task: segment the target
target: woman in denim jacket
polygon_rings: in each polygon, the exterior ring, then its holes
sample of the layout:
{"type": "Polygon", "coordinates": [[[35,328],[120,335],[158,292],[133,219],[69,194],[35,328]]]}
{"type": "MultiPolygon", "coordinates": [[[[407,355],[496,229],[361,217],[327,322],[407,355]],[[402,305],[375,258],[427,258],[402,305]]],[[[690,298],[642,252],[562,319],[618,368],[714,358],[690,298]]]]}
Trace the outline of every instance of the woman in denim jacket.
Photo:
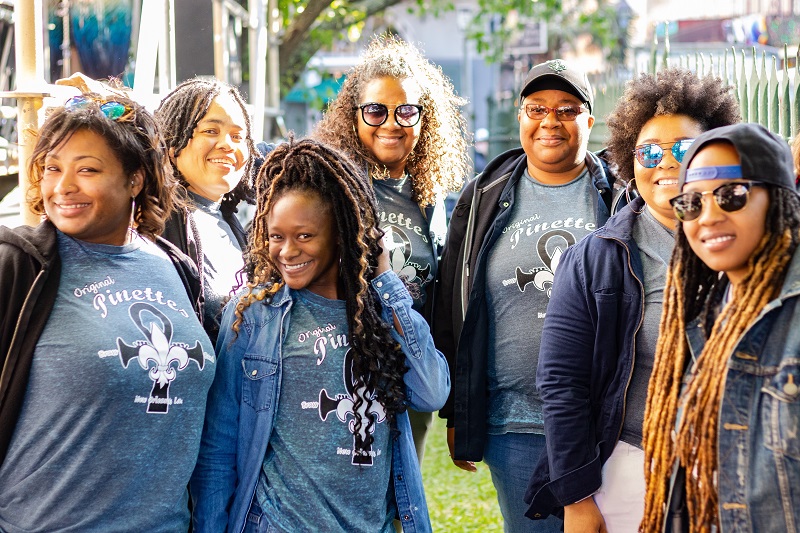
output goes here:
{"type": "Polygon", "coordinates": [[[800,437],[800,358],[800,297],[800,201],[795,191],[795,177],[790,150],[785,140],[757,124],[742,124],[713,129],[699,136],[684,158],[679,181],[681,194],[671,200],[678,222],[675,247],[668,272],[661,332],[648,394],[644,432],[647,489],[644,518],[639,531],[794,532],[800,523],[800,437]]]}
{"type": "Polygon", "coordinates": [[[443,356],[435,349],[426,322],[412,308],[411,297],[381,251],[374,196],[368,183],[340,153],[316,142],[308,140],[279,145],[268,158],[258,178],[259,209],[254,221],[245,288],[226,306],[217,347],[219,369],[210,394],[199,460],[190,486],[194,503],[194,526],[198,532],[245,531],[394,531],[392,520],[399,517],[405,531],[431,531],[406,405],[425,412],[441,408],[449,392],[449,373],[443,356]]]}

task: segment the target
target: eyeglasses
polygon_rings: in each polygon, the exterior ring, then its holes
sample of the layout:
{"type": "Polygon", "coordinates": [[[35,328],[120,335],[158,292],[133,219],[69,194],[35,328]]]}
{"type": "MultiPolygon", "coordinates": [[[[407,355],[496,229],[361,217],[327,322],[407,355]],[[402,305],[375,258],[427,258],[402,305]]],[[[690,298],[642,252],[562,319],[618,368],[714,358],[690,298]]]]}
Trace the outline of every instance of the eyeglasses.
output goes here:
{"type": "MultiPolygon", "coordinates": [[[[654,168],[663,161],[664,153],[664,148],[670,147],[670,143],[650,143],[636,146],[633,152],[637,161],[645,168],[654,168]]],[[[671,146],[671,152],[677,163],[681,163],[684,157],[694,140],[695,139],[685,139],[674,142],[671,146]]]]}
{"type": "Polygon", "coordinates": [[[65,109],[72,111],[89,108],[93,104],[98,105],[101,112],[109,119],[115,121],[121,120],[133,112],[132,108],[126,105],[116,101],[106,101],[86,96],[75,96],[66,101],[64,105],[65,109]]]}
{"type": "Polygon", "coordinates": [[[748,201],[750,188],[754,186],[764,186],[759,182],[748,181],[746,182],[732,182],[721,185],[712,191],[696,192],[686,192],[671,199],[670,203],[676,216],[680,221],[685,222],[697,219],[702,211],[702,199],[705,195],[712,194],[717,205],[726,212],[735,212],[744,208],[748,201]]]}
{"type": "MultiPolygon", "coordinates": [[[[355,108],[361,110],[361,116],[364,123],[370,126],[376,127],[385,123],[389,116],[389,106],[381,103],[364,103],[355,108]]],[[[401,104],[394,107],[394,116],[396,123],[403,127],[413,127],[419,123],[424,106],[416,104],[401,104]]]]}
{"type": "Polygon", "coordinates": [[[550,107],[538,104],[526,104],[519,109],[526,111],[526,115],[533,120],[543,120],[551,113],[555,113],[556,117],[559,121],[575,121],[580,114],[587,110],[581,105],[566,105],[555,107],[550,107]]]}

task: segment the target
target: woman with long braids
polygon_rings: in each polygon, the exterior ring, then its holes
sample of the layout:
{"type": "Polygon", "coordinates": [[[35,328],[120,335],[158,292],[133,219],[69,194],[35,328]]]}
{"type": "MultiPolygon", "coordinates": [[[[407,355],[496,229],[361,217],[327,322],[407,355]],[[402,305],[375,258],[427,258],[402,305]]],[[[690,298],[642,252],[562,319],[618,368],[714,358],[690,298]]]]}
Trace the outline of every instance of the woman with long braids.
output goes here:
{"type": "Polygon", "coordinates": [[[558,266],[543,328],[536,381],[542,398],[547,450],[534,473],[528,492],[530,518],[563,513],[565,533],[592,532],[633,533],[638,529],[644,506],[644,459],[642,439],[645,400],[657,342],[667,268],[674,244],[675,217],[669,200],[676,195],[681,159],[697,136],[706,130],[740,121],[739,107],[728,84],[714,76],[701,77],[686,69],[670,68],[653,75],[645,73],[630,81],[609,118],[609,154],[620,178],[639,195],[602,227],[564,253],[558,266]]]}
{"type": "MultiPolygon", "coordinates": [[[[378,204],[380,227],[386,235],[391,267],[407,284],[414,300],[414,308],[432,325],[434,314],[433,291],[440,249],[443,244],[447,228],[443,201],[448,191],[457,191],[470,171],[468,153],[466,123],[460,110],[465,100],[455,95],[453,86],[438,67],[429,62],[415,46],[396,37],[383,35],[372,41],[357,64],[349,71],[340,91],[315,130],[316,138],[346,153],[370,178],[378,204]]],[[[420,413],[409,409],[418,459],[422,462],[426,434],[432,420],[432,413],[420,413]]]]}
{"type": "Polygon", "coordinates": [[[412,308],[412,300],[404,284],[390,268],[388,253],[381,251],[381,233],[373,192],[365,178],[341,153],[310,139],[279,145],[268,157],[257,178],[258,203],[246,265],[247,279],[239,294],[226,305],[217,346],[219,367],[209,398],[200,456],[191,484],[195,531],[289,531],[293,532],[344,531],[394,532],[393,519],[399,518],[405,531],[431,531],[406,406],[425,412],[441,408],[449,392],[449,375],[445,358],[434,347],[427,324],[412,308]]]}
{"type": "Polygon", "coordinates": [[[639,531],[705,532],[716,531],[759,532],[796,531],[800,520],[800,435],[797,430],[800,423],[800,307],[800,254],[796,251],[800,236],[800,200],[796,192],[792,157],[787,141],[756,124],[741,124],[711,130],[699,136],[685,156],[679,180],[680,194],[671,200],[677,220],[676,243],[669,267],[655,363],[649,386],[644,432],[646,492],[645,511],[639,531]]]}
{"type": "Polygon", "coordinates": [[[251,126],[244,100],[236,88],[216,80],[194,78],[180,84],[162,100],[155,114],[163,133],[174,173],[181,185],[185,206],[174,213],[168,221],[163,236],[194,260],[202,276],[204,302],[204,325],[212,340],[216,339],[222,305],[236,284],[236,274],[243,268],[243,252],[247,243],[247,236],[236,215],[237,205],[242,201],[254,203],[251,175],[251,169],[256,151],[251,135],[251,126]]]}

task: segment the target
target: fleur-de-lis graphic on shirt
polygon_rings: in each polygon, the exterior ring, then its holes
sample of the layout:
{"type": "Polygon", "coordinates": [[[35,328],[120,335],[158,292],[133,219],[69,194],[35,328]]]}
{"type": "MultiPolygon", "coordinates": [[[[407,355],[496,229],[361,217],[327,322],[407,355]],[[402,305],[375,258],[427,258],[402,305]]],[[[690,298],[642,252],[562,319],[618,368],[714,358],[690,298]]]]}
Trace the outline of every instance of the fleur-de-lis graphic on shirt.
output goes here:
{"type": "Polygon", "coordinates": [[[537,243],[537,250],[540,260],[544,263],[544,267],[533,268],[530,272],[525,272],[519,267],[517,267],[515,273],[519,290],[524,293],[526,287],[529,283],[533,283],[536,289],[545,292],[548,298],[550,298],[554,276],[562,255],[567,247],[572,246],[575,242],[575,237],[567,231],[559,229],[549,231],[541,235],[537,243]],[[548,245],[553,238],[566,240],[564,248],[557,244],[552,248],[552,253],[548,253],[548,245]]]}
{"type": "Polygon", "coordinates": [[[177,372],[185,369],[193,359],[201,371],[205,363],[202,348],[197,340],[191,349],[186,343],[172,343],[173,326],[170,320],[159,310],[150,304],[139,302],[132,304],[129,311],[131,319],[144,334],[148,340],[138,340],[129,345],[120,338],[116,339],[123,368],[127,368],[132,359],[137,359],[141,368],[147,370],[153,385],[147,404],[147,413],[167,413],[169,409],[169,385],[177,376],[177,372]],[[147,325],[144,324],[148,313],[152,315],[147,325]]]}

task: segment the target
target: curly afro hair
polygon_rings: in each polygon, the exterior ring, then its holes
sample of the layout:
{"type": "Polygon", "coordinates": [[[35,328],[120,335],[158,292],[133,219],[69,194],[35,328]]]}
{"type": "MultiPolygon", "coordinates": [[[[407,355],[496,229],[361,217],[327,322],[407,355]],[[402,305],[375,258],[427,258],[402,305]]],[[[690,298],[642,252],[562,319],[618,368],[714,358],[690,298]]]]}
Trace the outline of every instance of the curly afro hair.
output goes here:
{"type": "Polygon", "coordinates": [[[627,82],[624,93],[607,120],[609,133],[608,150],[610,160],[616,168],[617,178],[628,184],[634,177],[634,150],[638,136],[645,123],[656,116],[679,114],[689,116],[698,122],[704,131],[718,127],[741,122],[740,108],[731,88],[720,78],[713,76],[702,77],[688,70],[679,68],[668,68],[654,75],[644,74],[627,82]]]}
{"type": "Polygon", "coordinates": [[[359,165],[366,163],[373,176],[387,175],[386,169],[360,142],[357,132],[358,114],[354,111],[367,84],[374,79],[389,77],[400,80],[413,79],[421,89],[420,104],[424,106],[421,129],[418,141],[408,158],[406,168],[413,182],[413,199],[422,206],[434,204],[438,198],[450,191],[459,191],[465,177],[470,174],[467,123],[460,110],[466,101],[455,94],[453,85],[439,68],[427,60],[415,46],[391,35],[380,35],[373,39],[358,63],[349,71],[336,99],[331,102],[324,116],[315,129],[314,137],[344,152],[359,165]]]}

